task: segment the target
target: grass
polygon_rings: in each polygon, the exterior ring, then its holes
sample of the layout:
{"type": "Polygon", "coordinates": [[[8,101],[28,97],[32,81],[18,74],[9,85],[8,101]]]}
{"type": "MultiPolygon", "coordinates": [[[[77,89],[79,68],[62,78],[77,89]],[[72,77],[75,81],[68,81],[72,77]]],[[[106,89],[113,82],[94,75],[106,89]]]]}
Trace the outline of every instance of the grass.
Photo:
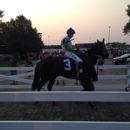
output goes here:
{"type": "MultiPolygon", "coordinates": [[[[6,61],[0,60],[0,67],[10,67],[10,65],[9,61],[6,61]]],[[[20,60],[18,61],[19,65],[20,65],[24,64],[24,60],[20,60]]]]}

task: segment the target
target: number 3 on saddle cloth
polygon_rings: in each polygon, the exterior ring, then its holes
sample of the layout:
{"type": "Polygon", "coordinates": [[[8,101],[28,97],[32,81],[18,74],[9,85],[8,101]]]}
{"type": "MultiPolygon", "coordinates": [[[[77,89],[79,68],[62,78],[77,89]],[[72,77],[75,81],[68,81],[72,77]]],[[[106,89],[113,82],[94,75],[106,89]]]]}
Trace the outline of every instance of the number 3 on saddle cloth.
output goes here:
{"type": "Polygon", "coordinates": [[[62,59],[64,70],[68,72],[72,71],[76,71],[76,68],[75,61],[71,59],[68,57],[63,56],[62,59]]]}
{"type": "MultiPolygon", "coordinates": [[[[68,57],[63,56],[63,58],[62,56],[63,67],[66,72],[70,72],[73,71],[74,72],[75,71],[76,73],[76,68],[75,61],[71,59],[68,57]]],[[[97,80],[98,82],[98,77],[95,69],[95,67],[93,72],[94,72],[92,79],[92,81],[96,82],[97,80]]]]}

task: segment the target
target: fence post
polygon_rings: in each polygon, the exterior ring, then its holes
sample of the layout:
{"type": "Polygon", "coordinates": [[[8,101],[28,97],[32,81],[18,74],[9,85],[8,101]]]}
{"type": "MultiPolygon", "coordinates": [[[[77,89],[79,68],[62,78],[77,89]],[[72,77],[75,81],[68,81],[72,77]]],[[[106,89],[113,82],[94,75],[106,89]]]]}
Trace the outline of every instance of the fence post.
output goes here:
{"type": "Polygon", "coordinates": [[[125,88],[125,91],[130,91],[127,89],[130,89],[130,66],[125,66],[127,67],[128,75],[128,80],[127,81],[128,87],[125,88]]]}

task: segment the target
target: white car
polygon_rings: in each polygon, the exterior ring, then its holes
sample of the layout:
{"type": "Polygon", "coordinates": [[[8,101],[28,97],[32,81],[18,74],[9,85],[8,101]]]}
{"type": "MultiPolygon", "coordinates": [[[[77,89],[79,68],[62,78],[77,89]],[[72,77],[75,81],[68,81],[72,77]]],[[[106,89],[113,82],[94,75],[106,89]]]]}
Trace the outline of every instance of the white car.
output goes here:
{"type": "Polygon", "coordinates": [[[126,62],[128,63],[126,64],[130,64],[130,58],[127,58],[126,62]]]}
{"type": "Polygon", "coordinates": [[[114,65],[123,64],[127,64],[127,61],[126,61],[129,57],[130,59],[130,53],[126,54],[124,54],[120,56],[116,57],[113,58],[112,63],[116,64],[114,65]]]}

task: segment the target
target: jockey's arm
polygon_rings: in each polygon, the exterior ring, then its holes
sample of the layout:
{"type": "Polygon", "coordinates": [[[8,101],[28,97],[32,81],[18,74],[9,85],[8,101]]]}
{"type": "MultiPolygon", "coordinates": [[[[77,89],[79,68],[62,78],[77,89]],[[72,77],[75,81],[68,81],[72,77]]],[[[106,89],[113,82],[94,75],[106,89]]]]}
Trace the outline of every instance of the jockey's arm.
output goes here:
{"type": "Polygon", "coordinates": [[[69,47],[68,43],[64,43],[64,46],[66,50],[71,52],[75,52],[75,50],[74,49],[69,47]]]}

